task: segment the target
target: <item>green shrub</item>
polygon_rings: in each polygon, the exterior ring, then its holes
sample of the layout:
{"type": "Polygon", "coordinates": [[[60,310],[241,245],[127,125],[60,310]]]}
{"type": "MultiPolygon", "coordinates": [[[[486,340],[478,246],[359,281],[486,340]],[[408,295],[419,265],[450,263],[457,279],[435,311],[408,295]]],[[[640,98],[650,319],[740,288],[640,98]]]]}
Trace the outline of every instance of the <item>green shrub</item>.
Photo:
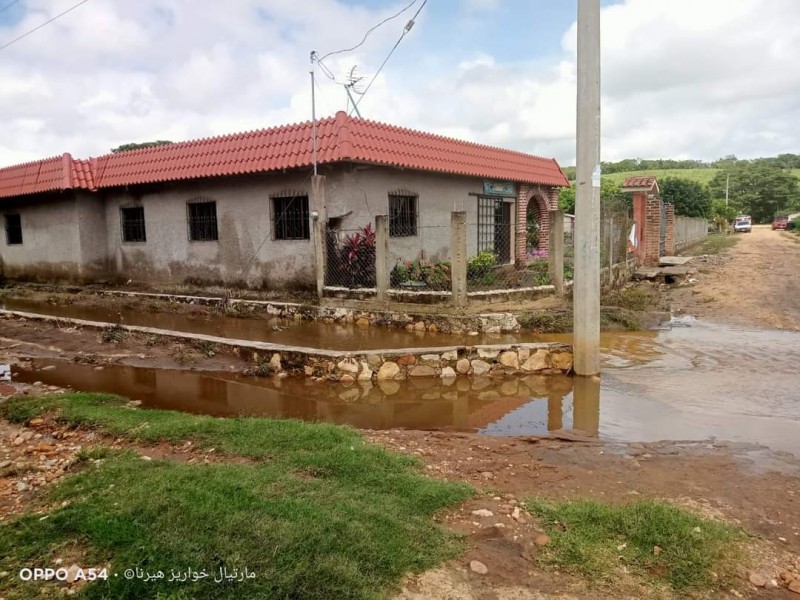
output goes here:
{"type": "Polygon", "coordinates": [[[482,285],[492,285],[495,280],[493,270],[497,261],[495,254],[490,251],[482,251],[468,261],[467,270],[467,280],[482,285]]]}
{"type": "Polygon", "coordinates": [[[438,290],[448,290],[451,286],[451,266],[449,262],[434,262],[422,260],[415,261],[401,261],[393,268],[390,274],[390,281],[392,286],[397,287],[404,283],[423,283],[427,288],[438,290]]]}

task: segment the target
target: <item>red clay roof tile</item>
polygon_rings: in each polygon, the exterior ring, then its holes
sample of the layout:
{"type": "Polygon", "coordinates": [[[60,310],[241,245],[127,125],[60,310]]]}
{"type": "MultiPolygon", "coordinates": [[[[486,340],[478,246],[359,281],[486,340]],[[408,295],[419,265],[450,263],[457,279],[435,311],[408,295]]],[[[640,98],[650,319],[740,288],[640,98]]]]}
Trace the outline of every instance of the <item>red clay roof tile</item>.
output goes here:
{"type": "Polygon", "coordinates": [[[656,176],[631,176],[625,179],[621,187],[623,188],[652,188],[656,183],[656,176]]]}
{"type": "MultiPolygon", "coordinates": [[[[70,155],[0,169],[0,197],[5,197],[72,188],[96,189],[130,185],[278,170],[312,166],[312,123],[305,122],[261,130],[171,144],[126,152],[109,154],[88,160],[73,160],[70,155]]],[[[454,139],[371,121],[348,117],[343,111],[334,117],[320,120],[317,125],[318,162],[322,164],[344,161],[361,162],[459,175],[559,186],[569,185],[567,179],[555,160],[454,139]]]]}

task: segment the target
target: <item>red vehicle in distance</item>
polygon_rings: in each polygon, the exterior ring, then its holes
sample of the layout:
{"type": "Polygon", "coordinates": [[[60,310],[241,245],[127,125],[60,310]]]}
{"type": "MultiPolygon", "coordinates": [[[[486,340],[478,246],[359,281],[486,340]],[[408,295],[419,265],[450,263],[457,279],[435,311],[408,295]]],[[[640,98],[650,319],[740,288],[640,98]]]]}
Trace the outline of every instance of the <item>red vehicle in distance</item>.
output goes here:
{"type": "Polygon", "coordinates": [[[787,215],[782,217],[776,217],[772,224],[772,230],[786,230],[788,223],[788,219],[787,215]]]}

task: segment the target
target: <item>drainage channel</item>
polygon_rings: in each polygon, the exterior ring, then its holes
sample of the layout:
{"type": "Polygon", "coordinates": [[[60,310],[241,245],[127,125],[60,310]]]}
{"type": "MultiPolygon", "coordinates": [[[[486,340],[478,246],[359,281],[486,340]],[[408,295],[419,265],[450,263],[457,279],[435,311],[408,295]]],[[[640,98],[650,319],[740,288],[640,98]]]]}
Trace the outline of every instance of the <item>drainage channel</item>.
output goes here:
{"type": "Polygon", "coordinates": [[[188,333],[270,343],[283,346],[312,347],[346,351],[365,351],[386,348],[428,348],[473,345],[525,343],[539,341],[539,336],[531,333],[462,335],[399,330],[382,327],[360,327],[350,324],[336,324],[275,318],[239,318],[220,315],[192,315],[161,312],[148,312],[142,308],[135,309],[122,306],[103,306],[72,304],[53,304],[21,298],[4,298],[0,307],[6,310],[36,313],[56,317],[115,323],[188,333]]]}

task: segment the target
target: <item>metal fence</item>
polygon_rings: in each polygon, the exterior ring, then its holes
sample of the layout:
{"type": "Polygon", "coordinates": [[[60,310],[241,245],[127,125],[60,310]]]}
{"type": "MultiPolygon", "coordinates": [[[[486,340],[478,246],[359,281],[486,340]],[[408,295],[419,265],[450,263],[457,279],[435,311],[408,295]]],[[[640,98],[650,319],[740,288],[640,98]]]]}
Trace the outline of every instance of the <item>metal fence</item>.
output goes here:
{"type": "Polygon", "coordinates": [[[501,290],[512,290],[531,289],[550,284],[548,252],[546,247],[537,249],[526,247],[523,253],[516,252],[515,247],[516,240],[510,223],[499,219],[489,226],[484,223],[471,224],[467,226],[467,245],[468,251],[467,274],[467,291],[471,293],[487,292],[501,290]],[[516,254],[523,254],[525,260],[518,260],[516,254]]]}
{"type": "Polygon", "coordinates": [[[391,267],[389,273],[389,290],[395,292],[416,292],[449,294],[452,287],[451,254],[451,230],[449,225],[417,226],[413,235],[393,236],[390,229],[388,240],[388,255],[391,267]]]}
{"type": "MultiPolygon", "coordinates": [[[[529,248],[527,238],[525,248],[520,250],[517,245],[523,241],[507,218],[505,204],[497,203],[491,207],[483,207],[485,214],[471,224],[419,225],[401,230],[391,229],[391,221],[379,221],[378,225],[368,224],[358,228],[327,227],[325,234],[326,252],[324,286],[330,292],[350,290],[376,294],[379,299],[413,300],[415,296],[437,296],[440,301],[461,299],[465,289],[466,295],[477,296],[506,291],[534,292],[551,290],[574,278],[574,258],[573,227],[565,222],[563,230],[563,247],[563,278],[556,277],[551,271],[560,261],[548,256],[552,241],[549,236],[558,234],[560,227],[552,227],[539,236],[537,248],[529,248]]],[[[626,263],[629,257],[629,239],[633,219],[623,213],[602,214],[600,225],[600,268],[626,263]]]]}
{"type": "Polygon", "coordinates": [[[328,227],[326,231],[326,256],[325,285],[334,288],[357,289],[374,289],[376,285],[376,236],[373,224],[368,224],[362,227],[354,229],[345,229],[328,227]]]}

